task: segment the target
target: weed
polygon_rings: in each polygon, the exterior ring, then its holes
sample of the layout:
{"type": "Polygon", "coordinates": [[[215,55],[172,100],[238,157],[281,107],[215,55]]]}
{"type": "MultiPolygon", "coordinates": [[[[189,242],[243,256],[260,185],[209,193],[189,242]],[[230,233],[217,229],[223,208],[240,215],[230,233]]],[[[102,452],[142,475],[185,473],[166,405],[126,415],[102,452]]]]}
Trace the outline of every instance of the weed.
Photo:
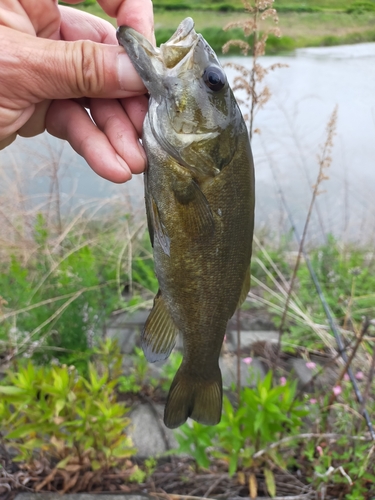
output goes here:
{"type": "Polygon", "coordinates": [[[21,255],[15,253],[7,260],[0,261],[0,286],[3,303],[0,321],[0,346],[9,358],[16,355],[33,356],[44,362],[56,358],[65,363],[78,365],[85,364],[85,352],[94,345],[105,333],[107,319],[113,310],[133,307],[145,300],[135,292],[126,303],[122,292],[125,286],[144,291],[149,290],[150,295],[157,285],[149,250],[143,240],[138,240],[138,230],[144,230],[142,226],[135,226],[134,232],[124,239],[125,244],[118,239],[118,228],[105,229],[105,238],[100,237],[100,228],[89,226],[81,219],[70,232],[61,238],[51,231],[43,213],[38,213],[35,219],[31,242],[36,252],[24,263],[21,255]],[[131,251],[130,267],[122,258],[123,250],[128,247],[131,251]],[[61,241],[55,250],[57,236],[61,241]]]}
{"type": "Polygon", "coordinates": [[[161,379],[161,387],[164,392],[168,393],[169,389],[177,371],[181,364],[183,357],[181,353],[175,350],[169,357],[167,362],[163,365],[161,379]]]}
{"type": "Polygon", "coordinates": [[[18,454],[14,460],[25,463],[32,468],[38,466],[38,462],[46,461],[56,464],[56,468],[64,469],[70,464],[77,464],[78,468],[91,467],[92,470],[107,470],[112,467],[118,467],[133,455],[135,451],[130,440],[125,433],[129,423],[126,414],[128,410],[122,404],[117,403],[114,389],[117,383],[116,379],[110,379],[107,368],[101,376],[93,364],[89,364],[88,378],[80,377],[74,367],[59,366],[37,367],[30,361],[25,365],[19,364],[8,374],[0,386],[1,399],[0,414],[4,443],[16,450],[18,454]]]}
{"type": "Polygon", "coordinates": [[[207,427],[197,423],[186,424],[175,434],[180,446],[178,451],[187,453],[195,458],[198,467],[208,468],[211,456],[227,462],[229,474],[233,476],[236,472],[244,470],[253,472],[260,467],[264,470],[269,491],[273,491],[274,478],[271,470],[268,465],[270,461],[282,467],[286,467],[280,455],[271,451],[258,460],[253,457],[260,449],[265,448],[279,438],[284,433],[296,434],[302,425],[302,417],[308,413],[301,403],[295,405],[296,384],[283,379],[282,385],[272,386],[272,372],[269,372],[263,381],[259,381],[255,389],[245,388],[240,393],[240,403],[237,409],[233,406],[228,397],[224,397],[222,421],[214,428],[207,427]]]}
{"type": "Polygon", "coordinates": [[[133,366],[130,373],[125,376],[119,376],[119,383],[118,387],[119,391],[126,393],[138,393],[142,391],[146,385],[146,381],[153,386],[155,381],[151,381],[147,380],[147,376],[149,372],[149,364],[144,354],[142,349],[135,347],[135,353],[133,356],[133,366]]]}
{"type": "Polygon", "coordinates": [[[267,86],[259,89],[267,73],[283,65],[277,64],[265,68],[258,63],[259,57],[265,54],[265,50],[268,38],[271,34],[277,37],[281,37],[281,32],[277,25],[278,23],[278,17],[277,12],[273,7],[274,0],[256,0],[250,3],[244,0],[244,8],[250,14],[247,19],[231,22],[224,27],[224,32],[236,28],[242,28],[246,41],[233,38],[223,45],[223,53],[227,53],[231,47],[238,47],[244,56],[251,52],[252,58],[252,66],[250,70],[241,65],[228,64],[236,70],[239,74],[234,80],[233,85],[233,90],[235,93],[239,91],[245,92],[245,100],[239,100],[239,104],[245,104],[248,108],[248,112],[244,117],[248,124],[250,142],[254,132],[253,128],[255,113],[264,106],[270,97],[270,92],[267,86]],[[267,19],[272,19],[273,26],[262,26],[267,19]]]}

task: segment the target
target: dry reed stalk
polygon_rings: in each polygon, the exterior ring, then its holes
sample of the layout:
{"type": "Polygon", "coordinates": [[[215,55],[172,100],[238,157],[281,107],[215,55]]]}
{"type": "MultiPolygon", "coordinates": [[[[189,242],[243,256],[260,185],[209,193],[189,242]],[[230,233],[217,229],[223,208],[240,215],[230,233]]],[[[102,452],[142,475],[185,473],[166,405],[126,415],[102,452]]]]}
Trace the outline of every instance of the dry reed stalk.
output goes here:
{"type": "MultiPolygon", "coordinates": [[[[362,341],[363,337],[365,333],[365,329],[363,329],[361,333],[358,337],[350,355],[347,360],[345,365],[341,372],[337,378],[335,383],[334,386],[336,386],[340,385],[352,362],[362,341]]],[[[334,392],[332,392],[328,403],[328,409],[332,405],[334,400],[336,396],[335,396],[334,392]]]]}
{"type": "Polygon", "coordinates": [[[280,37],[281,32],[277,25],[279,20],[276,9],[273,8],[274,0],[254,0],[251,2],[244,0],[244,8],[248,12],[250,17],[247,19],[228,23],[224,28],[225,31],[235,28],[241,28],[247,40],[252,36],[252,41],[234,40],[229,40],[222,48],[224,54],[228,52],[230,48],[234,46],[239,47],[243,55],[251,54],[252,58],[252,65],[250,70],[242,65],[227,62],[227,66],[231,67],[236,70],[239,74],[234,80],[232,88],[235,94],[239,92],[245,92],[245,100],[238,97],[237,100],[240,104],[247,106],[247,112],[244,117],[248,124],[250,142],[254,134],[260,130],[254,130],[254,119],[256,112],[260,109],[267,103],[271,96],[270,90],[267,85],[260,87],[266,75],[277,68],[285,67],[288,65],[280,64],[274,64],[266,68],[258,63],[259,58],[265,54],[267,40],[270,34],[280,37]],[[273,26],[265,26],[263,22],[272,17],[273,26]]]}
{"type": "MultiPolygon", "coordinates": [[[[279,22],[276,10],[272,8],[274,0],[243,0],[244,9],[251,15],[248,19],[228,23],[224,28],[225,31],[235,28],[242,28],[246,38],[253,37],[252,45],[245,41],[237,40],[229,40],[222,48],[224,54],[228,52],[231,46],[235,46],[239,47],[245,56],[251,51],[252,59],[252,66],[250,70],[241,65],[229,63],[226,65],[234,68],[239,74],[234,80],[232,87],[234,93],[244,91],[246,96],[246,104],[249,112],[243,117],[248,123],[249,137],[251,143],[254,130],[254,120],[255,112],[262,107],[269,100],[271,93],[266,85],[260,90],[257,89],[268,72],[282,66],[278,64],[273,65],[268,68],[263,68],[258,62],[259,57],[265,54],[265,49],[268,36],[272,33],[279,37],[281,33],[279,28],[275,26],[269,27],[262,33],[260,29],[263,22],[271,16],[275,25],[279,22]]],[[[236,314],[237,324],[237,393],[238,403],[240,403],[241,383],[241,361],[240,357],[241,349],[241,332],[240,309],[238,309],[236,314]]],[[[237,98],[238,104],[245,104],[241,99],[237,98]]]]}
{"type": "Polygon", "coordinates": [[[279,330],[279,335],[278,352],[280,352],[281,343],[287,311],[289,304],[302,254],[309,224],[316,199],[319,193],[319,188],[322,182],[328,179],[326,171],[332,163],[331,153],[333,146],[333,138],[336,132],[337,116],[338,107],[336,106],[327,124],[327,137],[322,149],[322,151],[318,158],[319,169],[316,183],[313,187],[313,191],[302,235],[299,246],[296,262],[293,271],[283,314],[281,320],[279,330]]]}
{"type": "MultiPolygon", "coordinates": [[[[275,263],[267,253],[267,260],[271,263],[271,267],[275,270],[282,283],[279,282],[267,268],[260,259],[254,259],[253,262],[258,264],[262,269],[278,291],[273,290],[260,280],[254,276],[251,277],[251,281],[256,284],[282,304],[278,305],[262,297],[261,298],[250,291],[249,298],[254,301],[266,305],[275,311],[282,314],[284,312],[288,294],[285,277],[280,278],[282,274],[275,263]]],[[[332,355],[336,355],[335,345],[334,340],[327,330],[326,325],[317,325],[310,316],[293,291],[288,301],[290,302],[286,315],[301,325],[306,325],[311,328],[327,347],[332,355]]]]}
{"type": "MultiPolygon", "coordinates": [[[[296,121],[295,116],[291,116],[287,110],[282,102],[278,102],[278,107],[282,112],[285,118],[287,124],[290,130],[291,136],[298,153],[298,156],[296,155],[300,161],[300,166],[303,172],[309,189],[311,189],[312,185],[312,178],[311,180],[309,169],[306,161],[304,147],[302,146],[298,132],[296,130],[296,121]]],[[[317,216],[320,228],[324,241],[326,240],[326,236],[327,232],[324,223],[322,213],[317,199],[315,202],[315,209],[317,216]]]]}
{"type": "Polygon", "coordinates": [[[255,453],[252,458],[256,459],[273,449],[277,448],[285,444],[295,440],[320,439],[328,439],[334,442],[339,440],[345,437],[350,439],[354,441],[369,442],[372,440],[361,436],[350,436],[334,433],[304,433],[291,436],[288,436],[282,439],[271,444],[267,447],[255,453]]]}
{"type": "MultiPolygon", "coordinates": [[[[45,285],[49,277],[58,271],[61,265],[73,254],[89,244],[91,248],[101,244],[104,232],[110,234],[113,242],[107,253],[109,265],[120,261],[120,271],[113,283],[119,285],[123,271],[119,253],[123,247],[128,248],[124,272],[131,274],[131,264],[133,257],[143,246],[141,239],[145,225],[144,217],[138,219],[133,215],[123,216],[130,213],[130,204],[128,199],[121,195],[105,199],[93,199],[83,202],[68,213],[65,207],[62,212],[65,201],[72,198],[73,192],[62,198],[60,194],[61,162],[62,149],[47,148],[47,154],[41,154],[37,151],[32,151],[30,157],[38,164],[33,175],[42,175],[49,178],[49,188],[47,194],[36,196],[30,193],[24,179],[23,170],[14,157],[10,156],[11,161],[0,170],[0,181],[1,185],[0,198],[0,262],[5,266],[9,263],[11,254],[23,266],[28,266],[30,270],[31,284],[30,293],[24,307],[10,310],[5,297],[0,299],[0,323],[7,321],[8,340],[0,342],[1,346],[12,348],[12,357],[21,351],[25,351],[29,354],[43,343],[54,324],[64,311],[79,297],[90,290],[99,289],[112,284],[107,282],[95,287],[82,288],[71,293],[32,303],[38,293],[45,285]],[[22,332],[17,329],[17,318],[31,310],[53,304],[57,306],[43,323],[35,326],[31,333],[22,332]],[[43,214],[47,238],[42,248],[35,238],[35,225],[38,214],[43,214]],[[47,268],[42,276],[34,269],[34,263],[42,252],[47,268]]],[[[149,304],[149,300],[131,307],[132,311],[149,304]]]]}

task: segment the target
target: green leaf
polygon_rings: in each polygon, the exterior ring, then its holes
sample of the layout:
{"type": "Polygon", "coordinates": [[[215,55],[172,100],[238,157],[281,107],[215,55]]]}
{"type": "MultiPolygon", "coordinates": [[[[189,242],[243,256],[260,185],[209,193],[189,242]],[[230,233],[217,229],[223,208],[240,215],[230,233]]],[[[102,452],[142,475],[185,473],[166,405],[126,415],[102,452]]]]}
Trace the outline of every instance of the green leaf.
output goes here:
{"type": "Polygon", "coordinates": [[[64,408],[65,404],[65,400],[63,399],[58,399],[55,404],[55,416],[58,416],[61,411],[64,408]]]}
{"type": "Polygon", "coordinates": [[[266,486],[269,494],[273,498],[276,494],[276,489],[275,480],[273,472],[269,469],[268,468],[264,468],[264,473],[266,486]]]}
{"type": "Polygon", "coordinates": [[[230,457],[229,464],[229,475],[230,477],[233,476],[237,469],[238,461],[238,454],[236,453],[232,453],[230,457]]]}
{"type": "Polygon", "coordinates": [[[56,468],[61,469],[65,469],[65,468],[68,463],[73,457],[73,455],[69,455],[62,460],[57,463],[56,468]]]}
{"type": "Polygon", "coordinates": [[[254,421],[254,427],[255,431],[258,431],[261,427],[264,422],[265,418],[264,412],[261,411],[257,413],[257,414],[254,421]]]}
{"type": "Polygon", "coordinates": [[[7,434],[6,437],[8,439],[14,439],[26,436],[30,434],[31,433],[36,432],[40,430],[40,424],[30,423],[31,424],[27,424],[20,426],[16,429],[7,434]]]}
{"type": "Polygon", "coordinates": [[[265,388],[268,393],[271,390],[273,373],[271,372],[273,371],[269,371],[261,384],[261,386],[265,388]]]}
{"type": "Polygon", "coordinates": [[[23,388],[12,386],[0,386],[0,393],[8,395],[17,395],[26,394],[27,392],[23,388]]]}
{"type": "Polygon", "coordinates": [[[264,405],[267,399],[268,395],[267,389],[265,387],[261,387],[260,391],[260,395],[261,403],[264,405]]]}
{"type": "Polygon", "coordinates": [[[265,409],[270,413],[277,414],[281,414],[280,408],[273,403],[267,402],[265,405],[265,409]]]}

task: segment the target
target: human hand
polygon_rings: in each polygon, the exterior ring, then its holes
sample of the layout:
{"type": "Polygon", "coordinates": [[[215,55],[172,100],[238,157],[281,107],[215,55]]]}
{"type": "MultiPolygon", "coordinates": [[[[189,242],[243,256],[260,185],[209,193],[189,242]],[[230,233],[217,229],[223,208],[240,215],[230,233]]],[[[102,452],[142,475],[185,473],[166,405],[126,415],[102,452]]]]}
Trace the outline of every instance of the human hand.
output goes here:
{"type": "MultiPolygon", "coordinates": [[[[148,104],[144,86],[122,47],[118,46],[114,27],[106,21],[70,7],[58,6],[56,0],[0,0],[0,149],[13,142],[17,135],[28,137],[39,134],[46,130],[54,136],[67,140],[78,153],[83,156],[97,174],[114,182],[124,182],[130,179],[132,174],[142,172],[146,164],[145,154],[139,142],[143,121],[148,104]],[[95,124],[84,108],[89,109],[95,124]]],[[[117,18],[118,25],[126,24],[141,32],[153,42],[153,17],[151,0],[97,0],[107,15],[117,18]]],[[[78,3],[78,0],[64,0],[68,3],[78,3]]]]}

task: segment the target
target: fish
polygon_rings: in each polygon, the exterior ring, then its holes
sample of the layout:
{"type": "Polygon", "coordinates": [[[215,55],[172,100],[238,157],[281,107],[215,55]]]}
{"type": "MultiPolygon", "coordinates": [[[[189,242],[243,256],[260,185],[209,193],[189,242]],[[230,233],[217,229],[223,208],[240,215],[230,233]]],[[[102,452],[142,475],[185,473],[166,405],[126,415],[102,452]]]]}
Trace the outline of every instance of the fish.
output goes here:
{"type": "Polygon", "coordinates": [[[186,18],[180,24],[173,36],[157,49],[145,37],[130,27],[122,26],[117,29],[117,39],[126,51],[149,93],[149,106],[143,125],[142,142],[148,161],[144,179],[147,220],[154,258],[154,266],[159,285],[152,308],[141,335],[141,342],[146,358],[151,362],[166,360],[175,346],[177,334],[181,334],[183,342],[183,359],[171,385],[164,410],[164,424],[170,428],[179,427],[189,418],[206,425],[217,425],[221,420],[223,392],[219,358],[228,321],[245,299],[250,289],[250,267],[254,222],[254,166],[247,128],[224,71],[215,53],[203,37],[195,31],[193,18],[186,18]]]}

